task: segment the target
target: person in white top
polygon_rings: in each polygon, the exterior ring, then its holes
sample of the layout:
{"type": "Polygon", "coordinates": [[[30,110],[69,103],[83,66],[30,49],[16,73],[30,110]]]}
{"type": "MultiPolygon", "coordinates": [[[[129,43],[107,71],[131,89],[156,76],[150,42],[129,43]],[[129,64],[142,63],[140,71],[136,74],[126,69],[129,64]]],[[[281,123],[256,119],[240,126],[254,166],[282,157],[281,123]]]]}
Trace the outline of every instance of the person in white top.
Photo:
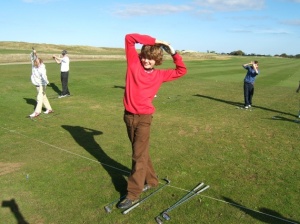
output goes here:
{"type": "Polygon", "coordinates": [[[58,97],[60,98],[68,96],[70,96],[70,93],[68,88],[69,70],[69,65],[70,61],[66,50],[63,50],[62,53],[62,58],[58,57],[54,55],[53,54],[53,58],[56,62],[57,63],[61,65],[61,75],[62,91],[60,96],[58,97]]]}
{"type": "Polygon", "coordinates": [[[32,56],[33,64],[31,79],[32,84],[35,85],[38,93],[37,98],[37,104],[33,113],[28,116],[32,118],[39,116],[42,110],[43,103],[46,109],[45,114],[48,114],[54,112],[50,104],[46,95],[46,87],[49,83],[46,73],[46,68],[42,60],[36,56],[36,51],[33,58],[32,56]]]}

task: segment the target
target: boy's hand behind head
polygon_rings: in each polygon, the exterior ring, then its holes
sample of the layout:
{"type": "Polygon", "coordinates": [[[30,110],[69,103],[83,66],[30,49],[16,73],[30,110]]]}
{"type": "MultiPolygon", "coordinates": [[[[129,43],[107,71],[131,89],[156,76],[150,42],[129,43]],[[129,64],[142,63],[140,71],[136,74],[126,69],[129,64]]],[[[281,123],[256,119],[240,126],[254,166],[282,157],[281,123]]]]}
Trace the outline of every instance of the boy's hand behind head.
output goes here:
{"type": "Polygon", "coordinates": [[[174,49],[171,45],[162,45],[162,47],[168,54],[173,55],[176,53],[174,49]]]}

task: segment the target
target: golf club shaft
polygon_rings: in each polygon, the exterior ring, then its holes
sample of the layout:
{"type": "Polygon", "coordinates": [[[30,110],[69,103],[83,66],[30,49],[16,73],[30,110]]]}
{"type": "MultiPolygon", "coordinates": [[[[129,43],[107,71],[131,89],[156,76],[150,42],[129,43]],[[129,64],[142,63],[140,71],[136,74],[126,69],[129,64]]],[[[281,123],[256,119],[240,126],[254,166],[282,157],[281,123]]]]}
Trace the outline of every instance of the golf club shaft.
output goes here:
{"type": "Polygon", "coordinates": [[[210,187],[208,184],[207,186],[206,186],[200,190],[198,191],[194,194],[187,198],[183,201],[182,201],[175,206],[173,206],[165,211],[164,212],[164,213],[169,212],[175,208],[188,201],[191,199],[195,196],[199,194],[204,191],[210,187]]]}
{"type": "Polygon", "coordinates": [[[173,208],[171,207],[178,205],[176,204],[180,203],[185,200],[192,195],[195,194],[198,189],[204,185],[203,181],[202,183],[200,183],[189,192],[180,199],[167,209],[167,210],[173,208]]]}
{"type": "Polygon", "coordinates": [[[145,197],[135,204],[122,212],[122,214],[126,214],[138,206],[146,200],[152,196],[166,186],[171,182],[167,179],[163,179],[167,182],[162,186],[160,187],[149,195],[145,197]]]}

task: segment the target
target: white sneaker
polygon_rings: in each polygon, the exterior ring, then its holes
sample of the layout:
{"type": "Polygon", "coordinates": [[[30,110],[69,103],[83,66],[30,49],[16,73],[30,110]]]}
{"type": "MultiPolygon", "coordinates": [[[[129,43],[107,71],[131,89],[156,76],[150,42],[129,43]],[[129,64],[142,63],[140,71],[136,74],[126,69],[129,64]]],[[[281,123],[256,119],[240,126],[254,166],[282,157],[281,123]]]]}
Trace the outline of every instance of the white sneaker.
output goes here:
{"type": "Polygon", "coordinates": [[[35,112],[30,115],[28,116],[31,118],[32,118],[36,117],[40,115],[40,113],[35,112]]]}
{"type": "Polygon", "coordinates": [[[63,95],[59,95],[58,98],[62,98],[70,96],[70,94],[67,94],[63,95]]]}
{"type": "Polygon", "coordinates": [[[52,110],[47,110],[43,113],[45,114],[49,114],[55,112],[52,110]]]}
{"type": "Polygon", "coordinates": [[[250,107],[248,106],[243,107],[246,109],[247,109],[250,107]]]}

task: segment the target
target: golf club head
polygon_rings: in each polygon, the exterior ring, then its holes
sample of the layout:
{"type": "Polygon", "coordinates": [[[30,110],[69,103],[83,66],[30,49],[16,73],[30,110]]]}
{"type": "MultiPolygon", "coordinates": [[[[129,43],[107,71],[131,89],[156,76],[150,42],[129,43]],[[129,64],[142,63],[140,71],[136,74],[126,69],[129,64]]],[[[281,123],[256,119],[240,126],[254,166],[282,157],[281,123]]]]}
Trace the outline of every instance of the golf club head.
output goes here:
{"type": "Polygon", "coordinates": [[[106,212],[107,213],[111,213],[112,210],[111,209],[109,206],[105,206],[104,208],[106,212]]]}
{"type": "Polygon", "coordinates": [[[155,216],[155,220],[157,224],[162,224],[163,222],[158,215],[156,218],[155,216]]]}
{"type": "Polygon", "coordinates": [[[163,212],[162,215],[163,218],[168,221],[171,219],[169,215],[165,212],[163,212]]]}
{"type": "Polygon", "coordinates": [[[169,213],[164,212],[161,214],[164,219],[168,221],[172,218],[167,214],[169,213]]]}

